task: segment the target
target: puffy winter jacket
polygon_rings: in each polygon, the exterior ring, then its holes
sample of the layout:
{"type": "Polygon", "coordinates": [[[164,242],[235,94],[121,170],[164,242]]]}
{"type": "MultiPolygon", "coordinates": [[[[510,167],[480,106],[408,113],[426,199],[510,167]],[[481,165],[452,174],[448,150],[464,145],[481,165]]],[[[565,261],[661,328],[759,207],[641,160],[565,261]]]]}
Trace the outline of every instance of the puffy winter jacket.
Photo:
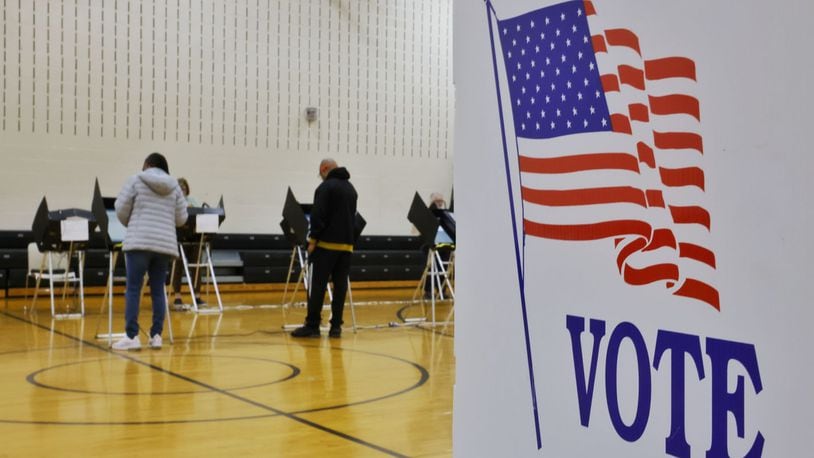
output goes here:
{"type": "Polygon", "coordinates": [[[158,168],[148,168],[148,169],[130,177],[118,195],[115,204],[116,213],[119,220],[127,229],[123,245],[123,251],[143,250],[165,254],[175,257],[178,253],[178,248],[175,228],[184,224],[188,218],[187,203],[179,186],[177,180],[158,168]]]}

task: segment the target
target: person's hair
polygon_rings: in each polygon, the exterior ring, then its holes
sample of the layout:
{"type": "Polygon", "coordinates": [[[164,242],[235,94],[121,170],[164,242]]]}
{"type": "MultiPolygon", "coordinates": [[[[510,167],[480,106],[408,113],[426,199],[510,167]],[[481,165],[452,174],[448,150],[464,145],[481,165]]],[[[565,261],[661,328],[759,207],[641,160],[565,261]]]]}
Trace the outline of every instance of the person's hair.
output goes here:
{"type": "Polygon", "coordinates": [[[188,181],[184,178],[182,177],[177,180],[179,185],[182,189],[182,192],[185,188],[187,194],[190,193],[190,189],[188,181]]]}
{"type": "Polygon", "coordinates": [[[169,174],[168,162],[164,156],[160,153],[154,152],[147,156],[144,162],[146,166],[158,168],[169,174]]]}
{"type": "Polygon", "coordinates": [[[445,209],[446,205],[446,203],[444,199],[442,194],[437,192],[433,192],[430,196],[430,201],[431,201],[430,205],[435,205],[436,208],[445,209]]]}

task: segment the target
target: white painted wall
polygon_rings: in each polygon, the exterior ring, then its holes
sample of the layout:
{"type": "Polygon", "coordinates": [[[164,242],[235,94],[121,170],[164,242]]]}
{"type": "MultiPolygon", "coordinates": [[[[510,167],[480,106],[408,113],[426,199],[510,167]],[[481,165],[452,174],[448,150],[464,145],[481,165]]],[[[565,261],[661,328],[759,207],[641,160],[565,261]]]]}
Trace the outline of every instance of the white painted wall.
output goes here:
{"type": "Polygon", "coordinates": [[[223,194],[228,216],[222,230],[232,232],[277,232],[285,190],[290,185],[301,202],[311,202],[319,159],[332,156],[349,169],[360,196],[359,208],[369,223],[366,233],[406,234],[411,230],[405,216],[414,191],[450,193],[452,186],[451,2],[434,0],[361,2],[345,0],[203,0],[28,0],[3,2],[0,11],[4,47],[0,83],[0,229],[29,228],[37,202],[46,195],[52,208],[88,207],[94,178],[98,177],[104,195],[115,195],[127,176],[138,171],[146,154],[156,150],[167,155],[172,175],[188,177],[194,197],[213,204],[223,194]],[[309,124],[305,119],[305,107],[317,107],[319,120],[309,124]]]}
{"type": "MultiPolygon", "coordinates": [[[[675,456],[725,456],[720,450],[707,454],[712,442],[713,378],[723,382],[729,394],[742,387],[744,414],[726,413],[724,440],[729,456],[744,457],[760,433],[766,440],[761,457],[807,456],[811,453],[806,431],[814,406],[809,390],[814,373],[810,348],[812,231],[813,158],[808,143],[813,95],[806,87],[814,72],[809,58],[811,2],[795,0],[778,5],[754,0],[709,2],[656,2],[641,0],[593,1],[606,28],[629,28],[638,34],[644,57],[687,56],[696,62],[698,82],[689,85],[700,100],[704,153],[698,156],[705,173],[705,204],[711,215],[710,244],[718,262],[710,280],[721,294],[720,311],[701,302],[670,295],[672,287],[663,283],[640,286],[625,285],[617,268],[613,241],[573,242],[528,237],[525,249],[526,306],[531,357],[527,351],[517,272],[486,9],[484,1],[456,1],[454,15],[456,110],[455,180],[457,189],[456,216],[459,224],[456,275],[456,376],[453,439],[455,457],[643,457],[666,456],[665,440],[685,436],[692,450],[675,456]],[[622,438],[610,420],[606,374],[609,336],[623,322],[632,323],[641,334],[650,357],[642,372],[650,373],[652,401],[644,434],[631,442],[622,438]],[[566,322],[567,314],[606,321],[606,334],[601,342],[589,426],[580,424],[574,353],[566,322]],[[703,380],[689,356],[683,358],[685,416],[682,429],[672,429],[673,374],[668,351],[657,370],[653,363],[659,331],[674,331],[699,338],[703,380]],[[725,378],[714,375],[709,348],[714,339],[754,345],[763,390],[739,361],[729,361],[725,378]],[[537,396],[543,448],[536,445],[532,392],[537,396]],[[742,438],[736,433],[735,417],[745,418],[742,438]],[[536,387],[530,387],[529,360],[534,366],[536,387]]],[[[639,372],[631,339],[624,339],[618,357],[618,397],[623,421],[630,425],[637,411],[639,372]]],[[[545,0],[493,0],[496,11],[505,19],[561,2],[545,0]]],[[[587,323],[581,341],[586,372],[593,342],[587,323]]],[[[604,151],[609,145],[586,140],[588,151],[604,151]]],[[[511,127],[506,134],[513,151],[514,139],[511,127]]]]}

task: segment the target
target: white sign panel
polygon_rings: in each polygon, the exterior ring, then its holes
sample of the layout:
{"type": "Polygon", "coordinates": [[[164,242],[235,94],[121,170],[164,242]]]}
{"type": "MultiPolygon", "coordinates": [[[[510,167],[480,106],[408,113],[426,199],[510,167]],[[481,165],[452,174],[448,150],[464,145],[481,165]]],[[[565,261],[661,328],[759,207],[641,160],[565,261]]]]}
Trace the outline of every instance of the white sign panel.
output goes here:
{"type": "Polygon", "coordinates": [[[61,237],[62,241],[70,242],[77,241],[85,241],[89,240],[88,225],[88,220],[83,218],[75,217],[70,217],[60,221],[61,237]]]}
{"type": "Polygon", "coordinates": [[[814,248],[810,235],[813,158],[805,141],[814,97],[804,83],[814,76],[808,58],[807,20],[814,16],[814,6],[797,0],[777,6],[765,2],[531,1],[455,2],[456,176],[457,217],[461,223],[457,259],[456,349],[457,361],[454,426],[455,456],[781,457],[810,455],[803,430],[809,423],[814,402],[808,393],[814,371],[807,343],[812,313],[808,280],[814,248]]]}
{"type": "Polygon", "coordinates": [[[196,233],[218,233],[219,223],[218,215],[214,214],[197,214],[196,217],[196,233]]]}

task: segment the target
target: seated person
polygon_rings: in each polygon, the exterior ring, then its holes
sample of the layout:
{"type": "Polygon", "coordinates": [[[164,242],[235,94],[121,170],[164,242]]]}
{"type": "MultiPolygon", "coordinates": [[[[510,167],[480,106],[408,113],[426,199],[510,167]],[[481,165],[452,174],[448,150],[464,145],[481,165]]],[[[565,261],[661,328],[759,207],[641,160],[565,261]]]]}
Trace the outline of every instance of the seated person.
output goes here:
{"type": "Polygon", "coordinates": [[[431,202],[428,207],[439,220],[440,225],[439,230],[439,235],[436,239],[436,244],[443,243],[455,244],[455,221],[453,212],[449,211],[446,206],[446,203],[441,194],[436,192],[431,194],[430,199],[431,202]]]}
{"type": "MultiPolygon", "coordinates": [[[[184,273],[182,264],[179,256],[172,272],[171,281],[171,286],[174,293],[173,309],[182,310],[184,306],[181,294],[181,278],[184,273]]],[[[199,294],[202,269],[197,267],[189,267],[190,273],[194,280],[188,279],[190,290],[195,295],[197,306],[206,306],[206,303],[201,299],[199,294]]],[[[185,255],[189,264],[195,264],[200,262],[200,252],[198,243],[182,243],[185,255]]],[[[189,195],[190,189],[188,181],[184,178],[179,178],[178,183],[186,200],[188,207],[200,207],[199,202],[193,197],[189,195]]]]}
{"type": "MultiPolygon", "coordinates": [[[[453,213],[446,209],[446,203],[442,194],[435,192],[430,195],[430,203],[428,207],[439,220],[439,225],[435,239],[435,247],[443,263],[448,263],[451,258],[452,250],[454,250],[455,240],[455,222],[453,213]]],[[[432,295],[432,279],[428,277],[424,285],[424,297],[429,300],[432,295]]],[[[436,294],[440,293],[437,283],[436,285],[436,294]]]]}

